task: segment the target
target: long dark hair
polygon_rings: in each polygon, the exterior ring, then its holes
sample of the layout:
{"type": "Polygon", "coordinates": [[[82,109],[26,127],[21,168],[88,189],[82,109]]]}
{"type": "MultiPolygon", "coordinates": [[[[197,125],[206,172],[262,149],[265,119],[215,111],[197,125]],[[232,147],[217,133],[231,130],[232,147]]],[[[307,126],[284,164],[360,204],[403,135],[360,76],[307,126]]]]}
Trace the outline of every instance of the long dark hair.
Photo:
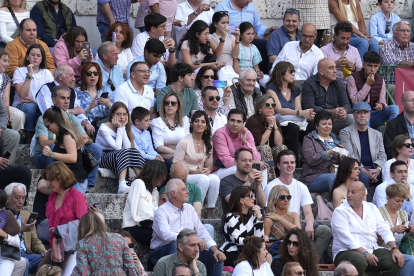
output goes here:
{"type": "Polygon", "coordinates": [[[207,70],[213,70],[214,74],[214,80],[218,80],[218,74],[216,69],[211,66],[207,65],[206,66],[202,66],[198,72],[196,76],[195,83],[196,87],[201,90],[203,89],[201,79],[203,75],[204,75],[207,70]]]}
{"type": "Polygon", "coordinates": [[[202,136],[203,141],[206,147],[206,151],[205,154],[208,159],[211,155],[212,149],[212,143],[211,139],[212,135],[211,127],[208,116],[205,111],[197,110],[193,115],[191,119],[190,129],[190,133],[192,133],[193,129],[192,125],[195,121],[197,118],[204,117],[206,124],[207,127],[203,133],[202,136]]]}
{"type": "Polygon", "coordinates": [[[82,36],[85,38],[85,41],[88,41],[88,38],[86,30],[83,27],[79,26],[73,26],[63,37],[67,48],[68,48],[69,55],[71,59],[75,57],[77,55],[74,44],[77,36],[81,35],[82,36]]]}
{"type": "MultiPolygon", "coordinates": [[[[277,89],[281,92],[283,87],[283,77],[287,72],[289,70],[293,70],[295,69],[293,65],[289,62],[281,61],[276,64],[274,69],[272,72],[270,79],[266,84],[266,86],[271,85],[269,84],[274,84],[277,89]]],[[[288,88],[291,89],[292,92],[296,91],[296,86],[295,82],[293,82],[288,84],[288,88]]]]}
{"type": "MultiPolygon", "coordinates": [[[[264,242],[264,238],[254,236],[250,236],[250,237],[245,238],[243,242],[244,243],[243,250],[236,262],[236,264],[237,264],[243,261],[247,260],[253,269],[257,269],[260,268],[260,264],[257,255],[259,254],[264,242]]],[[[310,275],[318,275],[316,274],[307,274],[310,275]]]]}
{"type": "Polygon", "coordinates": [[[219,23],[222,18],[225,17],[229,17],[228,12],[226,11],[219,11],[214,13],[212,19],[212,23],[210,25],[209,30],[210,34],[212,34],[216,32],[216,28],[215,24],[219,23]]]}
{"type": "Polygon", "coordinates": [[[27,67],[30,63],[27,58],[28,58],[32,49],[39,49],[41,53],[42,57],[42,61],[39,65],[39,68],[42,69],[46,69],[46,56],[45,52],[43,48],[40,44],[33,44],[27,49],[25,58],[24,62],[24,66],[26,66],[27,67]]]}
{"type": "Polygon", "coordinates": [[[210,42],[209,44],[208,40],[206,44],[200,44],[200,47],[199,44],[199,40],[196,34],[200,34],[210,27],[205,22],[201,20],[196,20],[188,30],[181,40],[177,49],[179,51],[181,50],[182,44],[185,40],[188,40],[188,45],[190,50],[190,54],[195,55],[197,55],[200,51],[205,55],[209,53],[210,49],[210,42]]]}
{"type": "MultiPolygon", "coordinates": [[[[229,209],[228,213],[232,213],[236,215],[239,215],[240,217],[241,222],[244,223],[244,219],[242,213],[242,206],[240,202],[240,199],[245,197],[248,196],[250,192],[254,193],[256,191],[251,186],[247,186],[241,185],[243,186],[238,186],[234,188],[231,192],[229,200],[229,209]]],[[[248,213],[251,214],[251,210],[249,210],[248,213]]]]}
{"type": "Polygon", "coordinates": [[[153,183],[158,181],[160,178],[164,178],[164,180],[167,176],[167,169],[166,164],[158,160],[152,160],[145,163],[138,177],[140,179],[144,182],[147,190],[148,190],[151,194],[154,188],[153,183]]]}
{"type": "Polygon", "coordinates": [[[352,172],[352,170],[356,162],[359,166],[360,165],[359,161],[353,158],[346,157],[341,160],[339,164],[336,178],[333,187],[331,191],[331,197],[332,199],[334,189],[335,189],[341,185],[346,182],[346,181],[350,176],[352,172]]]}

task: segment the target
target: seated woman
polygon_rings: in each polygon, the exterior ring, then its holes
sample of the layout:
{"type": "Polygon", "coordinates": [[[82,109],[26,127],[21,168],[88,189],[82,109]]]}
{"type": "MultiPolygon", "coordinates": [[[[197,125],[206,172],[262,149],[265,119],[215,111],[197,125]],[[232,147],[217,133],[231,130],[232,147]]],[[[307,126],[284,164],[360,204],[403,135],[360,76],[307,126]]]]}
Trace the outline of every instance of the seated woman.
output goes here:
{"type": "Polygon", "coordinates": [[[8,43],[13,40],[20,35],[19,30],[20,30],[19,25],[22,20],[30,17],[30,11],[25,9],[25,0],[5,0],[3,3],[2,8],[0,8],[0,48],[5,48],[8,43]]]}
{"type": "Polygon", "coordinates": [[[170,92],[165,95],[160,112],[160,117],[153,119],[150,125],[152,130],[152,134],[155,150],[162,156],[164,160],[171,159],[174,157],[176,147],[179,141],[189,134],[189,119],[184,115],[182,103],[180,97],[174,92],[170,92]]]}
{"type": "Polygon", "coordinates": [[[84,146],[84,139],[75,126],[71,122],[63,109],[53,106],[47,110],[43,115],[43,120],[44,124],[48,130],[56,135],[56,141],[52,151],[48,145],[43,148],[43,155],[50,157],[57,161],[61,161],[65,163],[73,173],[77,181],[73,187],[84,194],[88,191],[88,175],[84,168],[81,148],[84,146]]]}
{"type": "Polygon", "coordinates": [[[138,275],[138,271],[135,265],[127,243],[121,235],[113,233],[109,233],[108,229],[101,217],[95,212],[89,212],[82,216],[79,223],[78,232],[78,243],[76,251],[76,264],[71,275],[74,276],[89,274],[90,275],[138,275]]]}
{"type": "MultiPolygon", "coordinates": [[[[257,148],[261,155],[261,161],[266,162],[272,162],[276,164],[275,160],[280,151],[287,149],[287,148],[283,143],[284,141],[280,125],[275,116],[275,103],[273,99],[270,95],[263,95],[258,98],[255,104],[255,114],[248,119],[245,126],[252,134],[257,148]]],[[[274,170],[274,166],[270,166],[268,173],[268,177],[269,181],[273,180],[276,176],[274,170]]]]}
{"type": "Polygon", "coordinates": [[[351,0],[329,0],[329,11],[331,15],[331,25],[336,25],[337,22],[348,22],[352,24],[353,33],[350,40],[350,44],[358,49],[360,57],[363,62],[363,55],[368,51],[374,51],[379,53],[379,44],[378,40],[367,35],[366,31],[366,27],[364,19],[359,1],[351,0]]]}
{"type": "Polygon", "coordinates": [[[336,174],[330,172],[330,168],[332,164],[339,164],[340,158],[339,153],[333,150],[335,148],[341,146],[339,138],[332,132],[333,114],[325,111],[318,112],[314,119],[314,124],[316,129],[304,137],[303,142],[302,149],[303,163],[302,182],[307,185],[310,192],[326,192],[332,190],[336,176],[336,174]]]}
{"type": "MultiPolygon", "coordinates": [[[[204,110],[204,105],[202,99],[202,92],[205,88],[209,86],[213,86],[213,80],[219,80],[216,69],[211,66],[202,66],[196,76],[195,82],[196,86],[194,90],[197,96],[198,101],[200,108],[200,110],[204,110]]],[[[218,112],[226,116],[227,116],[230,109],[235,108],[235,106],[230,104],[231,94],[232,92],[229,86],[222,88],[218,88],[219,94],[221,89],[225,91],[220,93],[225,97],[219,100],[218,108],[218,112]]]]}
{"type": "Polygon", "coordinates": [[[229,212],[225,215],[224,222],[223,233],[225,238],[223,244],[220,249],[226,256],[224,263],[225,266],[235,266],[235,262],[239,257],[239,255],[243,249],[244,242],[245,238],[252,236],[259,237],[263,237],[264,232],[263,229],[263,216],[260,207],[255,204],[255,191],[251,186],[238,186],[233,189],[230,195],[229,202],[229,212]]]}
{"type": "Polygon", "coordinates": [[[84,109],[89,120],[96,129],[99,128],[101,122],[106,122],[112,105],[109,99],[109,96],[105,97],[106,98],[102,97],[103,89],[102,83],[103,79],[102,71],[98,63],[94,62],[88,62],[83,66],[81,76],[81,86],[76,88],[75,90],[77,97],[80,102],[80,106],[84,109]]]}
{"type": "Polygon", "coordinates": [[[204,111],[196,111],[191,118],[190,131],[191,133],[179,141],[176,147],[174,155],[173,163],[179,161],[184,163],[187,167],[188,172],[187,181],[200,187],[202,194],[202,201],[203,203],[207,195],[207,212],[204,218],[212,218],[214,208],[215,208],[219,193],[220,184],[220,180],[217,175],[211,173],[213,166],[213,147],[211,137],[211,127],[208,116],[204,111]]]}
{"type": "Polygon", "coordinates": [[[212,23],[209,28],[210,34],[209,39],[210,45],[214,54],[217,58],[217,62],[224,62],[227,64],[220,70],[219,79],[221,80],[225,80],[231,85],[233,78],[238,78],[238,74],[234,71],[233,64],[233,59],[238,57],[240,48],[238,44],[240,43],[240,32],[237,26],[234,33],[230,33],[229,24],[229,16],[227,12],[223,11],[215,12],[212,18],[212,23]]]}
{"type": "Polygon", "coordinates": [[[123,217],[122,228],[128,231],[139,244],[149,245],[152,237],[152,222],[154,218],[154,214],[158,207],[159,197],[159,193],[157,189],[161,188],[167,176],[167,168],[163,162],[156,160],[152,160],[145,163],[140,174],[136,180],[132,182],[123,213],[123,217]]]}
{"type": "Polygon", "coordinates": [[[26,144],[30,144],[31,140],[33,136],[38,118],[41,114],[36,102],[35,97],[41,86],[46,83],[53,82],[54,79],[50,71],[46,69],[46,58],[44,48],[39,44],[33,44],[27,49],[26,56],[24,63],[24,67],[17,68],[14,72],[13,81],[16,91],[14,98],[13,105],[16,108],[22,111],[26,114],[26,118],[24,128],[25,130],[26,144]]]}
{"type": "Polygon", "coordinates": [[[301,229],[301,226],[299,216],[297,213],[289,211],[290,201],[292,197],[289,190],[286,186],[282,185],[276,185],[271,189],[268,200],[267,211],[264,221],[264,234],[270,238],[266,245],[269,251],[273,256],[277,255],[278,249],[281,243],[284,239],[287,232],[294,228],[301,229]]]}
{"type": "Polygon", "coordinates": [[[297,160],[299,160],[299,155],[300,140],[304,133],[308,133],[313,130],[313,125],[306,122],[313,120],[316,113],[311,109],[302,110],[301,99],[301,91],[294,82],[295,70],[294,66],[288,62],[282,61],[277,63],[272,72],[271,77],[267,84],[266,94],[271,95],[275,102],[276,106],[276,117],[282,126],[281,128],[285,141],[285,145],[295,153],[297,160]]]}
{"type": "Polygon", "coordinates": [[[85,63],[93,61],[92,51],[90,50],[89,52],[84,48],[83,43],[88,41],[88,36],[86,31],[83,27],[79,26],[73,26],[67,33],[63,35],[55,45],[51,52],[53,58],[55,62],[57,67],[66,64],[73,68],[75,75],[75,81],[74,86],[81,78],[81,72],[83,67],[85,63]]]}
{"type": "MultiPolygon", "coordinates": [[[[306,276],[306,272],[298,262],[290,262],[286,263],[284,267],[283,266],[282,276],[306,276]]],[[[308,275],[310,275],[309,273],[308,275]]]]}
{"type": "Polygon", "coordinates": [[[397,160],[402,161],[406,163],[408,168],[408,174],[407,181],[410,185],[414,185],[414,161],[411,157],[413,153],[414,144],[412,140],[409,135],[399,135],[394,138],[392,146],[394,158],[386,161],[383,166],[382,171],[382,177],[383,183],[391,178],[390,173],[390,168],[391,164],[397,160]]]}
{"type": "Polygon", "coordinates": [[[96,143],[101,145],[103,150],[99,166],[102,168],[106,168],[111,170],[118,176],[119,182],[118,194],[125,194],[130,190],[130,186],[127,185],[129,178],[128,168],[131,166],[137,176],[139,175],[145,161],[139,152],[134,146],[134,139],[131,127],[132,124],[129,111],[126,105],[120,101],[113,104],[108,117],[109,122],[100,125],[96,139],[96,143]]]}
{"type": "Polygon", "coordinates": [[[286,235],[283,242],[280,245],[278,251],[280,257],[276,259],[271,263],[271,268],[275,276],[281,276],[284,267],[286,263],[291,262],[298,262],[303,269],[305,270],[307,275],[318,275],[318,262],[319,258],[312,243],[312,241],[304,230],[293,228],[286,235]]]}
{"type": "Polygon", "coordinates": [[[193,69],[197,71],[200,67],[208,65],[218,70],[225,66],[225,62],[216,62],[211,50],[210,44],[208,40],[209,32],[209,26],[205,22],[201,20],[196,20],[191,26],[181,40],[177,48],[178,54],[178,62],[189,64],[193,69]]]}
{"type": "MultiPolygon", "coordinates": [[[[405,231],[409,229],[409,233],[412,235],[414,232],[414,227],[409,225],[409,221],[408,216],[406,211],[401,209],[404,200],[411,200],[410,187],[408,187],[404,184],[392,184],[386,188],[387,204],[378,208],[384,219],[394,236],[397,247],[400,247],[402,238],[406,235],[405,231]]],[[[403,254],[405,262],[399,273],[400,276],[408,276],[413,274],[414,268],[414,256],[407,254],[403,254]]],[[[381,245],[379,241],[378,244],[386,248],[390,249],[389,246],[384,243],[381,245]]]]}
{"type": "Polygon", "coordinates": [[[268,256],[268,252],[266,248],[265,241],[263,238],[251,236],[243,240],[244,245],[243,250],[237,260],[235,268],[232,275],[235,276],[244,276],[248,275],[257,276],[264,276],[262,275],[270,276],[274,276],[269,264],[267,256],[268,256]]]}

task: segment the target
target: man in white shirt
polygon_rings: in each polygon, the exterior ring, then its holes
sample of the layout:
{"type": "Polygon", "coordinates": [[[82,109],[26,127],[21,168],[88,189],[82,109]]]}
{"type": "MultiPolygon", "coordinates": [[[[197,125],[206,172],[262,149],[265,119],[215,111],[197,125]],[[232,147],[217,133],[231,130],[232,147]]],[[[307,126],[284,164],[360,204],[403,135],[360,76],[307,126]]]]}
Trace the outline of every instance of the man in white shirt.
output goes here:
{"type": "Polygon", "coordinates": [[[280,172],[280,176],[267,185],[264,190],[267,200],[271,190],[275,185],[283,185],[288,188],[292,197],[290,204],[289,211],[295,212],[300,216],[300,207],[302,207],[305,218],[304,223],[302,223],[302,227],[312,240],[319,257],[322,257],[329,244],[332,234],[330,228],[325,225],[319,225],[314,228],[314,218],[311,206],[313,202],[312,198],[306,185],[299,181],[293,178],[296,166],[296,157],[293,151],[289,150],[283,150],[277,155],[276,165],[280,172]]]}
{"type": "Polygon", "coordinates": [[[175,19],[174,26],[186,26],[191,27],[192,23],[198,20],[201,20],[205,22],[209,25],[212,23],[212,17],[214,14],[214,10],[210,6],[210,5],[201,0],[188,0],[179,4],[178,3],[175,19]]]}
{"type": "Polygon", "coordinates": [[[333,234],[333,245],[332,250],[334,261],[336,265],[345,260],[350,261],[357,269],[359,275],[364,275],[366,270],[379,273],[384,276],[393,276],[398,275],[404,263],[404,257],[396,245],[394,236],[390,229],[389,225],[384,221],[383,217],[378,209],[374,204],[363,201],[366,195],[365,186],[361,181],[354,181],[348,188],[347,197],[347,201],[342,204],[334,210],[331,222],[333,234]],[[377,242],[378,238],[377,233],[391,249],[391,251],[379,246],[377,242]]]}
{"type": "Polygon", "coordinates": [[[212,136],[216,130],[226,125],[227,121],[226,114],[221,114],[219,111],[219,107],[221,99],[220,98],[219,93],[216,87],[212,86],[208,86],[203,89],[201,93],[201,97],[203,104],[203,108],[209,117],[209,121],[211,126],[212,136]]]}
{"type": "Polygon", "coordinates": [[[150,117],[155,119],[156,115],[154,104],[154,92],[152,88],[147,85],[150,77],[151,73],[147,64],[143,61],[138,61],[132,64],[130,72],[130,79],[117,87],[114,93],[114,102],[124,102],[128,107],[130,114],[135,107],[140,106],[145,108],[150,111],[150,117]]]}
{"type": "Polygon", "coordinates": [[[273,64],[269,74],[270,75],[274,68],[277,63],[281,61],[289,62],[293,64],[296,71],[295,78],[294,76],[295,83],[301,87],[304,81],[312,75],[316,75],[318,71],[317,66],[319,61],[325,57],[322,52],[314,43],[316,36],[316,27],[311,23],[307,23],[302,26],[301,32],[301,41],[293,41],[286,43],[280,52],[273,64]]]}
{"type": "Polygon", "coordinates": [[[166,186],[166,192],[168,201],[159,207],[155,213],[153,223],[153,236],[151,242],[150,262],[154,265],[162,257],[177,252],[177,236],[182,229],[186,228],[196,230],[199,238],[200,254],[199,260],[206,266],[208,276],[213,276],[221,275],[223,267],[223,263],[226,258],[223,252],[218,249],[216,243],[211,237],[198,216],[193,206],[187,204],[189,191],[188,191],[184,182],[178,179],[171,179],[166,186]]]}

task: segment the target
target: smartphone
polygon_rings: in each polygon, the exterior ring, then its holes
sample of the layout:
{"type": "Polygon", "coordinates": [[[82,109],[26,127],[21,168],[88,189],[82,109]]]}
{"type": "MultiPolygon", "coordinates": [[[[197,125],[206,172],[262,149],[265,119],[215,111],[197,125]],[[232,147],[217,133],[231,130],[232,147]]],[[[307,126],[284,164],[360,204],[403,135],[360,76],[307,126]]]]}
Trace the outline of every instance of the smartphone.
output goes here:
{"type": "Polygon", "coordinates": [[[236,31],[236,26],[228,26],[229,32],[230,33],[235,33],[236,31]]]}
{"type": "Polygon", "coordinates": [[[83,49],[85,49],[87,51],[88,55],[89,58],[90,54],[90,42],[86,41],[84,41],[83,44],[83,49]]]}
{"type": "Polygon", "coordinates": [[[32,224],[37,218],[38,214],[37,212],[32,212],[29,217],[28,224],[32,224]]]}
{"type": "Polygon", "coordinates": [[[3,158],[8,159],[11,157],[12,153],[9,151],[8,151],[4,154],[3,158]]]}
{"type": "Polygon", "coordinates": [[[256,163],[254,164],[253,164],[252,168],[257,170],[260,171],[261,169],[260,168],[260,164],[256,163]]]}
{"type": "Polygon", "coordinates": [[[95,207],[100,204],[99,200],[98,202],[96,202],[92,205],[95,206],[95,207]]]}
{"type": "Polygon", "coordinates": [[[217,88],[223,88],[227,87],[227,81],[218,80],[214,80],[213,82],[213,86],[217,88]]]}
{"type": "Polygon", "coordinates": [[[103,92],[100,97],[103,98],[108,98],[109,92],[103,92]]]}
{"type": "Polygon", "coordinates": [[[116,32],[112,32],[112,41],[115,45],[116,42],[116,38],[117,38],[116,32]]]}
{"type": "Polygon", "coordinates": [[[135,252],[134,249],[135,248],[129,248],[129,250],[131,254],[135,252]]]}

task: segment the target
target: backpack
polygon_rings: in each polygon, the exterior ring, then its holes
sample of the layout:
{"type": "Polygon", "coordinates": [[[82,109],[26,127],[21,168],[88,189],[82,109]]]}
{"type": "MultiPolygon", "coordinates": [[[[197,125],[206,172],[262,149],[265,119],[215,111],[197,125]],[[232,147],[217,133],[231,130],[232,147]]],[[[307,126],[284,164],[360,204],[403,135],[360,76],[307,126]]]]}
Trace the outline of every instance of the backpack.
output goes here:
{"type": "Polygon", "coordinates": [[[330,220],[332,219],[332,215],[334,208],[331,202],[329,202],[320,195],[316,195],[316,205],[312,210],[316,221],[317,220],[330,220]]]}

